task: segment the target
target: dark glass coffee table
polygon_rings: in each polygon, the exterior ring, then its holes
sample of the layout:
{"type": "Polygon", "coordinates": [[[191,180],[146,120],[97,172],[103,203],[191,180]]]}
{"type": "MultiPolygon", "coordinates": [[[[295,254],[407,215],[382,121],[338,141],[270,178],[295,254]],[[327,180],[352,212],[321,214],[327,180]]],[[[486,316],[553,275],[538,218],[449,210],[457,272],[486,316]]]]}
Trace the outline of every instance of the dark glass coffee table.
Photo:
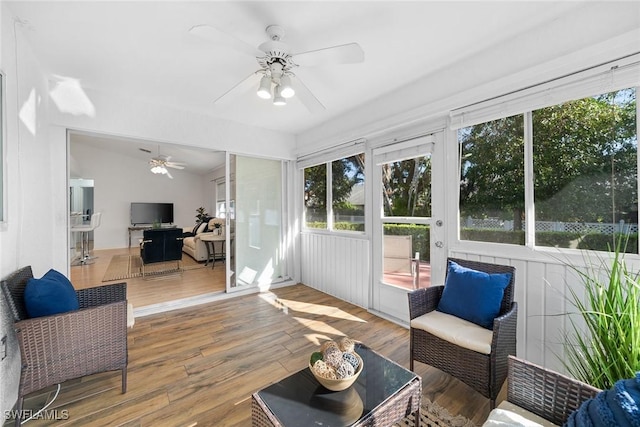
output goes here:
{"type": "Polygon", "coordinates": [[[358,344],[355,351],[363,358],[364,368],[356,382],[346,390],[338,392],[330,391],[320,385],[308,368],[302,370],[253,394],[252,399],[252,425],[256,427],[287,426],[287,427],[320,425],[324,427],[367,426],[382,426],[387,427],[409,415],[414,414],[417,427],[421,419],[419,415],[422,389],[421,378],[412,372],[363,345],[358,344]]]}

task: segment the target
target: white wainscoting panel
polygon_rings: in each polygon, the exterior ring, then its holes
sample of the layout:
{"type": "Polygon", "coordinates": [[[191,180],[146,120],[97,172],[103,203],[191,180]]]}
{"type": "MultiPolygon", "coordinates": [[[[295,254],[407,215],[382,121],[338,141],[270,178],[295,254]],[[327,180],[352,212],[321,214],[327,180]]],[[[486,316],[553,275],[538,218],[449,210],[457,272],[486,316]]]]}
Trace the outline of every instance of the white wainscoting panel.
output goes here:
{"type": "Polygon", "coordinates": [[[369,284],[370,270],[369,241],[365,239],[317,233],[301,233],[301,282],[316,289],[364,308],[369,308],[369,284]]]}
{"type": "Polygon", "coordinates": [[[566,372],[563,362],[564,358],[563,341],[568,328],[572,327],[567,314],[573,310],[570,288],[575,290],[579,295],[583,295],[581,283],[573,269],[557,259],[547,256],[533,256],[529,259],[515,258],[510,259],[503,256],[490,256],[467,253],[460,251],[452,251],[451,256],[467,259],[500,264],[511,265],[516,267],[515,300],[518,304],[517,349],[518,356],[551,369],[566,372]]]}

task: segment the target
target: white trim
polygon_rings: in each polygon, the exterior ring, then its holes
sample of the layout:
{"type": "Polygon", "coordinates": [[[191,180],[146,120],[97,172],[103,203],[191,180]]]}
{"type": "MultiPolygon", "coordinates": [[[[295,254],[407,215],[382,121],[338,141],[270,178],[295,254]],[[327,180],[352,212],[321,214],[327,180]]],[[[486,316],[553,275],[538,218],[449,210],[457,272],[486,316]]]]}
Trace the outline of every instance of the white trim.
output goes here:
{"type": "Polygon", "coordinates": [[[433,134],[417,137],[402,142],[373,149],[372,152],[374,165],[380,165],[388,163],[410,159],[420,156],[424,156],[432,153],[435,142],[435,138],[433,134]]]}
{"type": "Polygon", "coordinates": [[[7,159],[7,135],[6,104],[6,75],[0,68],[0,231],[4,231],[7,229],[8,219],[7,221],[8,209],[7,210],[8,203],[7,166],[6,157],[7,159]]]}
{"type": "Polygon", "coordinates": [[[534,178],[533,145],[533,112],[526,112],[524,116],[524,189],[525,207],[524,212],[527,219],[525,227],[525,245],[532,248],[535,241],[535,211],[534,188],[534,178]]]}
{"type": "Polygon", "coordinates": [[[366,140],[362,138],[339,144],[333,147],[315,152],[299,156],[296,164],[299,169],[303,169],[309,167],[341,159],[365,152],[366,148],[365,146],[366,140]]]}
{"type": "Polygon", "coordinates": [[[640,83],[640,53],[636,52],[625,57],[570,74],[476,103],[451,111],[450,116],[450,128],[453,130],[519,114],[548,106],[560,104],[567,101],[574,100],[636,86],[640,83]]]}

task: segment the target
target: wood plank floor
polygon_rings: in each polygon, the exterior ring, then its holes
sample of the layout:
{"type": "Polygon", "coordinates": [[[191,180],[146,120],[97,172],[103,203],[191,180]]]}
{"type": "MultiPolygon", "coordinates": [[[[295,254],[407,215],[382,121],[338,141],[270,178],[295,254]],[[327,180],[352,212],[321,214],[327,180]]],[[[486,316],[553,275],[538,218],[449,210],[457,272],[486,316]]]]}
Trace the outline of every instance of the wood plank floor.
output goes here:
{"type": "Polygon", "coordinates": [[[202,263],[202,268],[192,268],[196,263],[188,254],[183,254],[183,263],[188,269],[181,274],[170,274],[158,276],[147,276],[147,278],[134,278],[104,282],[102,280],[112,257],[116,255],[139,255],[139,248],[130,248],[99,250],[92,251],[93,255],[97,257],[92,264],[70,267],[70,279],[76,290],[108,283],[127,282],[127,298],[136,308],[216,292],[225,292],[225,263],[218,260],[212,270],[210,263],[206,268],[202,263]]]}
{"type": "MultiPolygon", "coordinates": [[[[136,323],[129,333],[128,391],[121,395],[119,372],[103,373],[64,383],[60,395],[49,409],[68,410],[69,419],[60,421],[55,425],[66,426],[250,426],[250,397],[252,393],[297,371],[306,367],[309,355],[316,350],[319,342],[346,335],[363,342],[375,350],[405,366],[409,366],[409,334],[407,329],[377,317],[365,310],[303,285],[294,285],[259,294],[248,295],[136,319],[136,323]]],[[[423,394],[455,414],[463,414],[479,425],[488,417],[489,402],[465,385],[436,369],[416,362],[416,372],[423,376],[423,394]]],[[[46,393],[38,393],[27,401],[28,406],[37,409],[54,392],[53,387],[46,393]]],[[[46,421],[34,420],[29,425],[46,425],[46,421]]]]}

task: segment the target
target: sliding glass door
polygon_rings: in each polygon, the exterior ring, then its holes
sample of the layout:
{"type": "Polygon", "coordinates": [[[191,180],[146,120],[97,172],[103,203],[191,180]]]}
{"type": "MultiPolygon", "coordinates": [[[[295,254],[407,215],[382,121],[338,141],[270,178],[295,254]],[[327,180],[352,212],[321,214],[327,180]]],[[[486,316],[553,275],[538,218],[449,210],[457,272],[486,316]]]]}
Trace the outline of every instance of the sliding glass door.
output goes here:
{"type": "Polygon", "coordinates": [[[252,286],[265,288],[274,283],[281,281],[286,274],[285,261],[282,248],[283,212],[283,166],[282,161],[249,157],[230,154],[228,158],[228,201],[231,212],[227,220],[230,233],[227,233],[227,246],[230,250],[227,265],[227,292],[236,291],[252,286]]]}

